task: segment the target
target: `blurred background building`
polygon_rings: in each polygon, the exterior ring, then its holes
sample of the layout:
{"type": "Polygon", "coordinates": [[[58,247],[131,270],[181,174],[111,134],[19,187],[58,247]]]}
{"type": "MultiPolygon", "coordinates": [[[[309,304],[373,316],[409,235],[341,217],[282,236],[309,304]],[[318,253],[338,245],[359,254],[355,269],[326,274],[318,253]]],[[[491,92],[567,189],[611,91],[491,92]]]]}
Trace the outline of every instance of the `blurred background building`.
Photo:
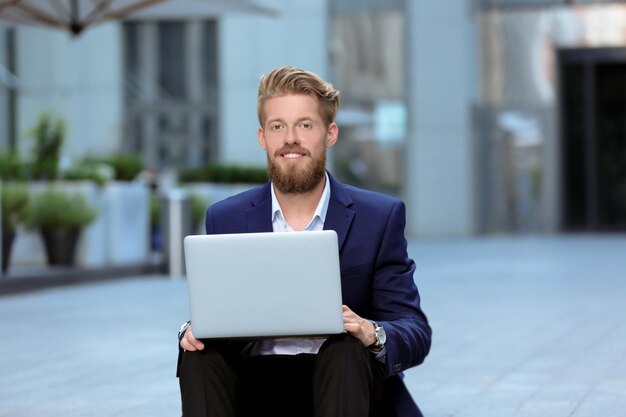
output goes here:
{"type": "Polygon", "coordinates": [[[24,151],[30,145],[23,135],[42,111],[52,109],[67,119],[70,129],[64,153],[68,159],[117,152],[140,153],[145,164],[161,172],[213,162],[264,165],[266,156],[257,146],[256,91],[260,75],[280,65],[295,65],[318,73],[342,91],[342,108],[338,116],[340,141],[330,154],[330,170],[347,182],[397,195],[407,200],[409,234],[420,237],[449,237],[488,233],[538,233],[570,231],[625,231],[626,223],[626,3],[579,0],[477,0],[429,2],[402,0],[253,0],[267,12],[219,13],[173,18],[130,19],[90,28],[77,36],[46,28],[0,25],[0,147],[24,151]]]}

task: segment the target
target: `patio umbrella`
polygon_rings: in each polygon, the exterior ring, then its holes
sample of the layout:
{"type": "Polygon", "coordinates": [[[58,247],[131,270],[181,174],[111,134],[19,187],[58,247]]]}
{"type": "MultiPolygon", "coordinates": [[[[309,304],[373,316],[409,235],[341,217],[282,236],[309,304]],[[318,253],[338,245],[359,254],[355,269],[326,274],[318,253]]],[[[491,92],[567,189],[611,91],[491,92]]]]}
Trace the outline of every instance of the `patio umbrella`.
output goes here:
{"type": "Polygon", "coordinates": [[[0,0],[0,20],[21,24],[42,25],[67,30],[74,35],[78,35],[87,28],[103,22],[125,18],[137,20],[151,20],[202,19],[229,12],[241,12],[258,14],[275,15],[274,10],[254,4],[246,0],[0,0]]]}

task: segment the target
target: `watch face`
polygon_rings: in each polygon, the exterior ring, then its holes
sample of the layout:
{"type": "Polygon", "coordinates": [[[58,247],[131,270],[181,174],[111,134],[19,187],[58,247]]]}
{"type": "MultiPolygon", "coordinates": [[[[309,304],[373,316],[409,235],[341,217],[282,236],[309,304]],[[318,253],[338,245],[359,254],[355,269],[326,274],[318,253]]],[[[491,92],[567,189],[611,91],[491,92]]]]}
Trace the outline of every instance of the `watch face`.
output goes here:
{"type": "Polygon", "coordinates": [[[380,346],[384,345],[386,341],[386,333],[383,327],[382,326],[378,326],[376,329],[377,344],[380,346]]]}

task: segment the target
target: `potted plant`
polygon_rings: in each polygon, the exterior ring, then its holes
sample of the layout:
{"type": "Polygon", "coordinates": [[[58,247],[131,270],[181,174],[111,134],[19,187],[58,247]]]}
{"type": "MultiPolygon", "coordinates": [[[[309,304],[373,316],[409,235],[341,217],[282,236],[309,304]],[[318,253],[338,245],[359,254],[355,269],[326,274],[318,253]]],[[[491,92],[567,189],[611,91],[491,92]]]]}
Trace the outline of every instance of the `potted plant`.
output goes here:
{"type": "Polygon", "coordinates": [[[115,154],[113,155],[85,158],[84,162],[88,163],[105,164],[109,166],[113,169],[115,181],[133,181],[144,169],[144,165],[140,156],[135,154],[115,154]]]}
{"type": "Polygon", "coordinates": [[[2,273],[6,272],[9,262],[12,247],[16,232],[16,228],[22,217],[28,201],[28,193],[26,187],[22,184],[9,182],[1,184],[2,190],[1,194],[2,238],[2,273]]]}
{"type": "Polygon", "coordinates": [[[0,147],[0,179],[7,181],[11,180],[18,181],[27,179],[28,175],[28,164],[24,162],[18,153],[11,151],[6,151],[0,147]]]}
{"type": "Polygon", "coordinates": [[[51,114],[46,112],[41,114],[37,123],[28,133],[35,141],[33,149],[32,174],[35,179],[52,180],[57,178],[60,155],[64,140],[67,131],[64,119],[60,118],[54,118],[51,114]]]}
{"type": "Polygon", "coordinates": [[[112,167],[107,164],[83,160],[63,170],[60,174],[61,179],[73,181],[93,181],[98,187],[102,188],[110,181],[114,178],[115,173],[112,167]]]}
{"type": "Polygon", "coordinates": [[[91,206],[84,195],[76,193],[69,193],[54,188],[50,188],[32,195],[24,213],[24,223],[27,228],[33,230],[39,230],[43,241],[49,265],[73,265],[76,247],[79,238],[83,228],[95,220],[97,213],[96,209],[91,206]]]}
{"type": "Polygon", "coordinates": [[[268,181],[267,168],[255,166],[208,164],[199,167],[183,168],[178,171],[178,182],[182,184],[190,193],[200,195],[208,201],[219,201],[236,194],[268,181]]]}
{"type": "Polygon", "coordinates": [[[260,184],[268,181],[267,171],[266,167],[230,165],[208,164],[203,166],[191,168],[186,168],[179,170],[178,177],[179,181],[183,183],[196,182],[209,182],[227,184],[242,184],[246,183],[251,184],[260,184]]]}
{"type": "Polygon", "coordinates": [[[209,202],[198,193],[190,193],[189,197],[191,216],[191,228],[192,234],[197,234],[200,230],[200,225],[204,223],[206,213],[209,202]]]}

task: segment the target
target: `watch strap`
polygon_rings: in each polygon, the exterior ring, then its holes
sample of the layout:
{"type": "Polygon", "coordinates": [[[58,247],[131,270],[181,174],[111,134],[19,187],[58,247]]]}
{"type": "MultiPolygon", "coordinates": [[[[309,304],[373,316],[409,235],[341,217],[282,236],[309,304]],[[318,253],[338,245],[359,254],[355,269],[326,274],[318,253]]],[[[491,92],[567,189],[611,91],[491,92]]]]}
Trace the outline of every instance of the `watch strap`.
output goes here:
{"type": "Polygon", "coordinates": [[[183,323],[180,328],[178,332],[178,338],[179,342],[181,341],[185,334],[191,323],[192,322],[188,321],[184,323],[183,323]]]}
{"type": "Polygon", "coordinates": [[[376,322],[372,320],[368,320],[374,325],[375,337],[376,339],[374,343],[367,347],[373,352],[380,352],[384,347],[384,343],[381,344],[379,334],[381,326],[376,322]]]}

